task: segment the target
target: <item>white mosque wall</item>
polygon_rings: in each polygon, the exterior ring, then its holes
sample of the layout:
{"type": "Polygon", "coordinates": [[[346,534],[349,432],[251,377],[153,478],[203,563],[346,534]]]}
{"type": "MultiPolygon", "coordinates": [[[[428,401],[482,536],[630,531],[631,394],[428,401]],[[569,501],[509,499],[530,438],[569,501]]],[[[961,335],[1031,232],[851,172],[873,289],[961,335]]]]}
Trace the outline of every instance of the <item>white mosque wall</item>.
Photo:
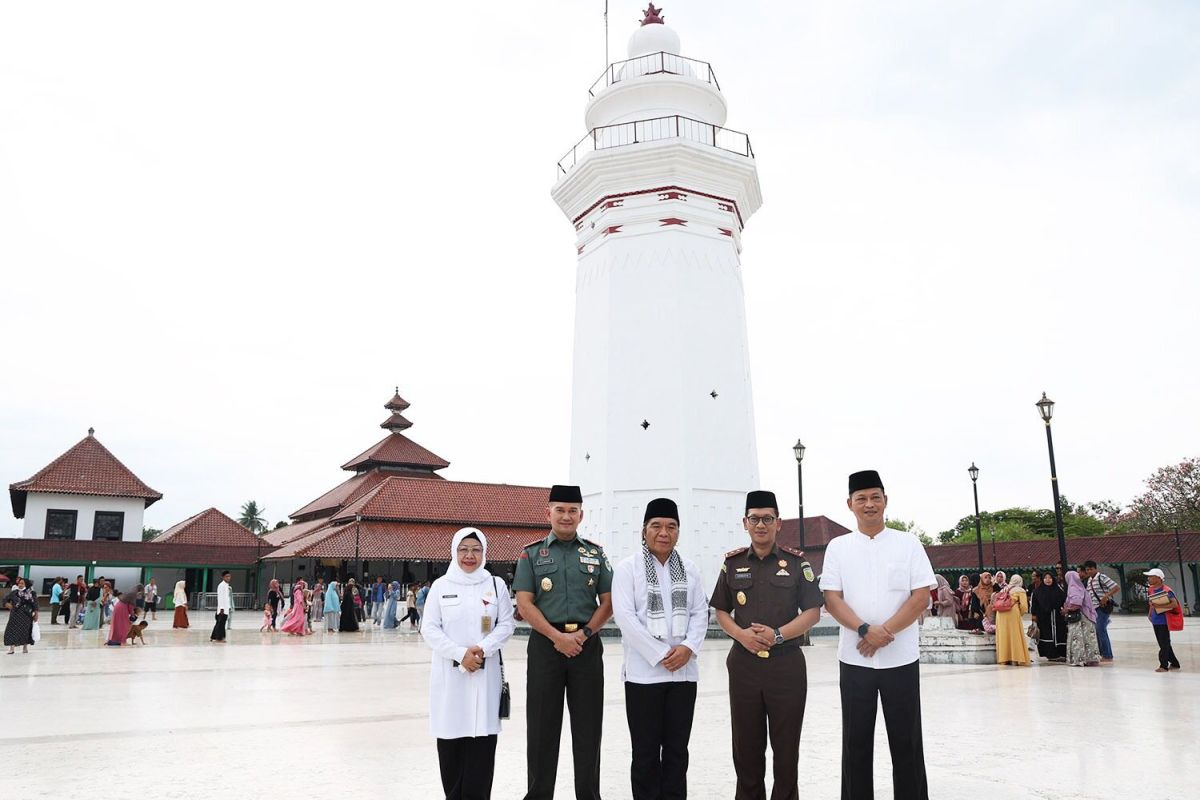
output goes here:
{"type": "Polygon", "coordinates": [[[96,511],[119,512],[124,513],[122,541],[142,541],[145,501],[138,498],[105,497],[85,495],[30,492],[27,496],[23,533],[23,538],[44,540],[47,510],[72,510],[77,512],[75,540],[91,540],[96,511]]]}

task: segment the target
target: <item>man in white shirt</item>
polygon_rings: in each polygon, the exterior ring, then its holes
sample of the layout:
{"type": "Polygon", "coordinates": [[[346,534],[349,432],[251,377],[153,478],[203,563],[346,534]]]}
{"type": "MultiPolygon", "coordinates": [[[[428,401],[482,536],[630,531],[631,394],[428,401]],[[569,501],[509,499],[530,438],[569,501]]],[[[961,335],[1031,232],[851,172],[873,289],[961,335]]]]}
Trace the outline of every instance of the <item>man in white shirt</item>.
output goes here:
{"type": "Polygon", "coordinates": [[[841,626],[839,652],[843,731],[841,800],[873,800],[873,743],[878,704],[882,703],[893,767],[894,797],[898,800],[929,800],[923,755],[919,679],[919,650],[917,621],[925,610],[936,579],[924,548],[913,534],[885,527],[886,494],[877,471],[869,470],[850,474],[848,507],[856,516],[858,530],[833,539],[826,550],[820,584],[828,610],[841,626]]]}
{"type": "Polygon", "coordinates": [[[217,602],[216,621],[209,641],[224,643],[226,639],[226,624],[232,605],[231,575],[229,571],[223,571],[221,580],[217,588],[217,602]]]}
{"type": "Polygon", "coordinates": [[[631,780],[633,800],[655,800],[686,797],[686,775],[689,759],[688,748],[697,694],[698,652],[707,632],[708,604],[697,566],[675,549],[680,535],[677,503],[665,497],[650,501],[644,515],[643,548],[617,565],[612,582],[613,615],[622,633],[625,701],[632,748],[631,780]]]}

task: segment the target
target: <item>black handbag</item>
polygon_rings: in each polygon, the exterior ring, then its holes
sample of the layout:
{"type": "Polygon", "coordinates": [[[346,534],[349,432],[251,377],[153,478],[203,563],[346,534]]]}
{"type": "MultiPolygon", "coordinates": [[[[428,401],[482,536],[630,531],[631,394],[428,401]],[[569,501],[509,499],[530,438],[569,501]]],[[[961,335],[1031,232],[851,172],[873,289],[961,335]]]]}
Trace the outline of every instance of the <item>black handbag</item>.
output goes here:
{"type": "MultiPolygon", "coordinates": [[[[499,658],[501,674],[501,687],[498,719],[509,719],[510,715],[511,697],[509,684],[506,678],[502,650],[498,650],[497,654],[499,658]]],[[[494,588],[496,592],[497,603],[499,599],[498,585],[496,583],[497,578],[493,575],[494,588]]],[[[498,607],[497,616],[498,620],[502,609],[498,607]]]]}
{"type": "Polygon", "coordinates": [[[1069,625],[1081,622],[1082,616],[1081,611],[1075,610],[1066,613],[1065,617],[1066,621],[1069,625]]]}

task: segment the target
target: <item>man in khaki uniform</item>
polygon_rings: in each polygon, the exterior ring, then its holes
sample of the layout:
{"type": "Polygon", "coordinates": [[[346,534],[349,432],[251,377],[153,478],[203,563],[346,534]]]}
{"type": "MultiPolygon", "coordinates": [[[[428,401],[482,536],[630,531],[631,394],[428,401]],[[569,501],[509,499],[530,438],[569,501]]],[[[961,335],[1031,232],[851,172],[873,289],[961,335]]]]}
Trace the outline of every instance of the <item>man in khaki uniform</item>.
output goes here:
{"type": "Polygon", "coordinates": [[[723,630],[735,641],[727,658],[734,766],[737,777],[735,800],[765,800],[765,754],[768,732],[774,759],[771,800],[798,800],[798,751],[807,693],[806,665],[799,638],[819,622],[822,597],[811,566],[800,551],[778,545],[776,539],[781,526],[776,498],[771,491],[753,491],[747,495],[744,525],[752,544],[726,554],[710,603],[723,630]]]}
{"type": "Polygon", "coordinates": [[[527,800],[553,800],[562,723],[564,691],[570,712],[576,800],[600,800],[599,783],[603,704],[603,645],[597,633],[612,615],[611,590],[613,570],[601,547],[576,535],[583,513],[580,487],[555,485],[551,490],[547,515],[552,533],[527,545],[519,555],[513,585],[519,612],[532,628],[528,644],[527,689],[527,800]]]}

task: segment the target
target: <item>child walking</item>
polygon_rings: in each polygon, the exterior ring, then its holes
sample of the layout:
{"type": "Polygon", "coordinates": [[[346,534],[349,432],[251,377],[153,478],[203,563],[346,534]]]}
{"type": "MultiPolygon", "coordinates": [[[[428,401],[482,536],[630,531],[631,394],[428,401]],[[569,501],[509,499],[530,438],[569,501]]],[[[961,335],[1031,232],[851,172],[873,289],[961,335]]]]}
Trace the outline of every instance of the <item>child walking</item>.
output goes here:
{"type": "Polygon", "coordinates": [[[264,611],[263,624],[260,628],[260,632],[264,632],[268,631],[274,632],[272,610],[271,605],[269,602],[264,605],[264,611]]]}

